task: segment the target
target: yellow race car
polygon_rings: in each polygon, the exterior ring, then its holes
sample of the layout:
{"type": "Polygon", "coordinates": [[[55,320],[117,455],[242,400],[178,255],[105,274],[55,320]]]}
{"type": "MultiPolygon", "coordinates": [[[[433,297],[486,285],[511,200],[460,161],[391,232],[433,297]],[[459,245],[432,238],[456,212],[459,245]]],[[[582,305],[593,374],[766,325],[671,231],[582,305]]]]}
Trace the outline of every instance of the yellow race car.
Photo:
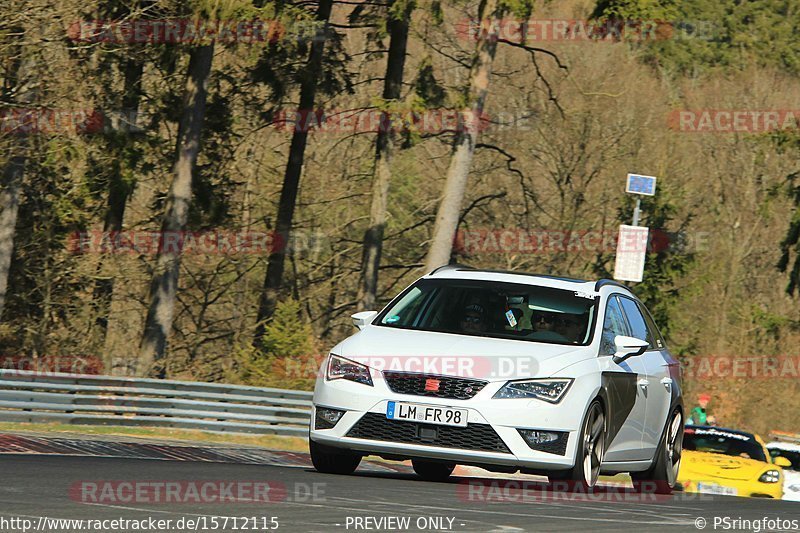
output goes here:
{"type": "Polygon", "coordinates": [[[736,430],[705,426],[689,426],[685,428],[682,460],[678,481],[683,491],[735,496],[781,498],[783,489],[784,477],[781,467],[773,463],[763,441],[756,435],[736,430]]]}

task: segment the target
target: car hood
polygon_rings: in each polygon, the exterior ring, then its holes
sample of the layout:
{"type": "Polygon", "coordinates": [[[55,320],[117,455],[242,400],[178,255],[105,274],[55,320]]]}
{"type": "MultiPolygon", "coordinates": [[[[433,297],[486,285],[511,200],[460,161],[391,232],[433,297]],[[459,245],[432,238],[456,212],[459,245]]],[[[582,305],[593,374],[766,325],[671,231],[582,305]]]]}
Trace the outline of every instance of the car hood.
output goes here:
{"type": "Polygon", "coordinates": [[[710,480],[714,478],[733,480],[757,480],[764,471],[771,469],[781,470],[777,466],[751,459],[714,453],[684,450],[682,458],[680,473],[682,479],[691,479],[710,480]]]}
{"type": "Polygon", "coordinates": [[[582,360],[596,356],[589,347],[551,344],[527,341],[488,338],[476,336],[409,330],[376,326],[368,326],[331,349],[332,353],[361,362],[379,370],[389,370],[469,377],[494,381],[535,377],[551,377],[564,368],[582,360]]]}

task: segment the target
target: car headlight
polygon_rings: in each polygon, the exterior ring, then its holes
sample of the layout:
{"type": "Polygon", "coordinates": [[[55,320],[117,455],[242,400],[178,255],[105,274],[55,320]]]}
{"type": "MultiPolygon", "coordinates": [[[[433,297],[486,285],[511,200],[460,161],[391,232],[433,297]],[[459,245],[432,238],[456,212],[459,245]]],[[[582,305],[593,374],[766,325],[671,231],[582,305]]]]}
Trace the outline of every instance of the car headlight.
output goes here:
{"type": "Polygon", "coordinates": [[[344,379],[371,386],[373,385],[369,369],[366,365],[332,354],[329,359],[326,376],[328,380],[344,379]]]}
{"type": "Polygon", "coordinates": [[[511,381],[507,383],[495,394],[493,398],[498,399],[508,399],[531,398],[539,399],[552,403],[558,403],[562,398],[568,389],[573,380],[562,378],[551,378],[549,379],[539,379],[519,381],[511,381]]]}
{"type": "Polygon", "coordinates": [[[780,472],[777,470],[768,470],[761,475],[758,480],[764,483],[778,483],[780,480],[780,472]]]}

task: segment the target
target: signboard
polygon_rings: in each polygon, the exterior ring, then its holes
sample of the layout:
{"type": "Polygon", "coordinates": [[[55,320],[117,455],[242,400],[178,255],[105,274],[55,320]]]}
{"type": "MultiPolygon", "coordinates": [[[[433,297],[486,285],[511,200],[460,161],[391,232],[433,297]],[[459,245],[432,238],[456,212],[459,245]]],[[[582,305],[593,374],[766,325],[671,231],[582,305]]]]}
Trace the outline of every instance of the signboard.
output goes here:
{"type": "Polygon", "coordinates": [[[624,281],[641,282],[643,278],[644,269],[649,233],[649,227],[620,225],[616,253],[614,279],[624,281]]]}
{"type": "Polygon", "coordinates": [[[626,192],[628,193],[652,196],[655,194],[657,177],[634,174],[627,174],[626,192]]]}

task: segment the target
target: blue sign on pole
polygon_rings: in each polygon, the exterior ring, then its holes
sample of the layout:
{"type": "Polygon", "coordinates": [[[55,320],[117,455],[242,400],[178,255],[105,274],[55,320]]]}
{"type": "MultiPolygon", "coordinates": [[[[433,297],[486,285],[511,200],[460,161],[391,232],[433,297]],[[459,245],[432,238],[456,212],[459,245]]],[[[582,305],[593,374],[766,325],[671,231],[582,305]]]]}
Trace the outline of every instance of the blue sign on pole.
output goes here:
{"type": "Polygon", "coordinates": [[[655,194],[657,177],[634,174],[628,174],[627,177],[626,192],[628,193],[652,196],[655,194]]]}

